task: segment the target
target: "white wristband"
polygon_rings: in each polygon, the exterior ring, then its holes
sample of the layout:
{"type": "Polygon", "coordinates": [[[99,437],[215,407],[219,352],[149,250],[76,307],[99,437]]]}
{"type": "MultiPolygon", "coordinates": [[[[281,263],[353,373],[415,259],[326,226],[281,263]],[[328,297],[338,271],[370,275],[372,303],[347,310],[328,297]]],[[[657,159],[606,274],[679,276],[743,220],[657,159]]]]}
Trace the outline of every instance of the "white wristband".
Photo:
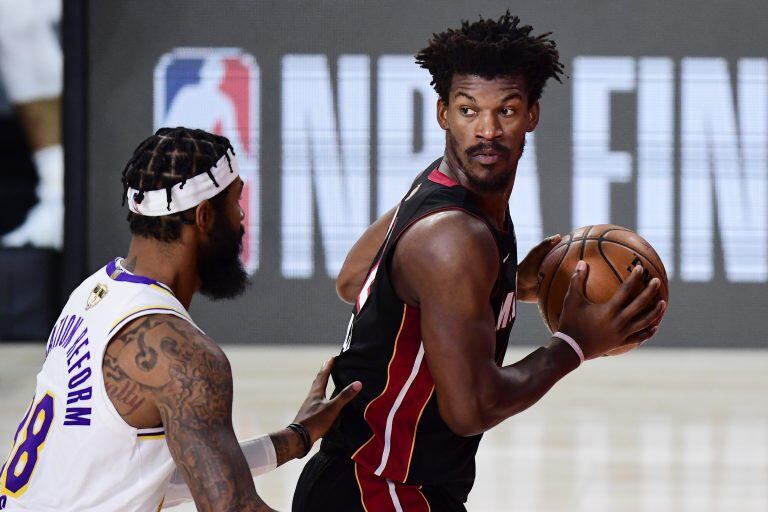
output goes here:
{"type": "MultiPolygon", "coordinates": [[[[256,476],[271,471],[277,467],[276,453],[272,442],[270,436],[265,434],[256,438],[245,441],[240,444],[243,453],[251,471],[252,476],[256,476]]],[[[177,468],[173,473],[167,488],[163,504],[163,508],[170,508],[185,503],[193,501],[192,495],[182,475],[181,471],[177,468]]]]}
{"type": "Polygon", "coordinates": [[[584,362],[585,358],[584,354],[582,350],[578,344],[573,338],[568,335],[558,331],[553,334],[552,336],[560,339],[566,342],[576,353],[580,361],[580,364],[584,362]]]}

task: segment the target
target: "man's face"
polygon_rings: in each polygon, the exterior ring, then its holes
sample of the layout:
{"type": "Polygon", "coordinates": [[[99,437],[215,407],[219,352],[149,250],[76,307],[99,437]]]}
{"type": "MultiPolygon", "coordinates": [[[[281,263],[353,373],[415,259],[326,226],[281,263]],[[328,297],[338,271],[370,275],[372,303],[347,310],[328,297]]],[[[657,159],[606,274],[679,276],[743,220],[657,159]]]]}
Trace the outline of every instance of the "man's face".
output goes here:
{"type": "Polygon", "coordinates": [[[216,210],[213,224],[206,240],[200,248],[200,253],[198,261],[198,271],[201,281],[200,292],[214,300],[236,297],[244,292],[249,280],[240,258],[245,230],[242,224],[243,212],[239,205],[239,201],[243,186],[243,182],[239,178],[225,190],[224,207],[216,210]]]}
{"type": "Polygon", "coordinates": [[[449,160],[457,172],[462,173],[472,187],[482,192],[497,192],[505,190],[513,184],[518,162],[523,152],[526,133],[534,130],[538,121],[539,111],[538,102],[529,107],[527,90],[524,78],[518,75],[488,79],[475,75],[454,74],[452,81],[448,104],[438,101],[438,122],[446,132],[446,148],[449,160]]]}

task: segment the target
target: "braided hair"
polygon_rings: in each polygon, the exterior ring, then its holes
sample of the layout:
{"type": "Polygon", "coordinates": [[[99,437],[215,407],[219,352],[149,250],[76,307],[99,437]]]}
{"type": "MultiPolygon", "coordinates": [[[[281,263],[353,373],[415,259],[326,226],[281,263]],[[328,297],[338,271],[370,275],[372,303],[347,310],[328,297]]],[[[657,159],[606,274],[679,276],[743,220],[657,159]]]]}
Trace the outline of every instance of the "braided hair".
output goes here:
{"type": "Polygon", "coordinates": [[[531,35],[533,28],[529,25],[520,25],[520,20],[508,11],[497,20],[481,18],[474,22],[462,21],[460,29],[450,29],[438,34],[433,34],[427,46],[416,54],[416,63],[429,71],[432,76],[432,85],[442,101],[448,104],[453,74],[476,75],[488,79],[519,74],[524,77],[528,91],[529,106],[540,99],[546,80],[552,77],[560,83],[564,68],[560,61],[555,42],[549,38],[551,32],[535,36],[531,35]]]}
{"type": "MultiPolygon", "coordinates": [[[[170,212],[171,191],[174,186],[180,183],[182,189],[187,180],[201,174],[206,173],[218,188],[211,170],[223,155],[232,168],[228,151],[235,153],[228,139],[202,130],[178,127],[176,128],[160,128],[157,132],[140,143],[122,172],[123,195],[121,204],[125,205],[128,189],[132,188],[138,191],[134,199],[140,204],[144,197],[144,192],[165,189],[170,212]]],[[[185,211],[157,217],[145,216],[129,212],[127,217],[131,233],[141,236],[155,238],[164,242],[172,242],[180,239],[182,226],[186,224],[194,224],[193,208],[185,211]]],[[[210,200],[216,210],[220,210],[223,206],[225,194],[219,193],[210,200]]]]}

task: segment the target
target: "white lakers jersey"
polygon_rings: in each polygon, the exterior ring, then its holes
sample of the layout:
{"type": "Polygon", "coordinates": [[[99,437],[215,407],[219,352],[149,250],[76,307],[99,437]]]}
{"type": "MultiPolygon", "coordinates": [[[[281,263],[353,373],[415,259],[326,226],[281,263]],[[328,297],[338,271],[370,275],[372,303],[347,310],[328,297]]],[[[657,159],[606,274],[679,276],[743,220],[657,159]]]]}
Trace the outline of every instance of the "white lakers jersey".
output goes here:
{"type": "Polygon", "coordinates": [[[37,378],[35,395],[15,434],[11,451],[0,473],[0,511],[154,512],[160,508],[170,478],[175,467],[165,441],[163,428],[138,430],[124,422],[107,395],[102,374],[102,360],[109,341],[127,322],[148,314],[172,314],[192,322],[188,313],[167,286],[124,270],[116,259],[85,280],[72,294],[54,326],[47,343],[45,360],[37,378]]]}

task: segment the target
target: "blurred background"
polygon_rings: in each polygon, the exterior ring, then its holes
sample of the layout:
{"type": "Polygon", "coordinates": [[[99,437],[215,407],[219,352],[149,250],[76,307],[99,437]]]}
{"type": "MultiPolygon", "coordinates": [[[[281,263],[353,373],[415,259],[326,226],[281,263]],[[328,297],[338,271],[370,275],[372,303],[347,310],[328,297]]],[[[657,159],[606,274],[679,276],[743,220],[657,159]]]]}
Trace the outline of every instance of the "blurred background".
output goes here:
{"type": "MultiPolygon", "coordinates": [[[[468,510],[767,511],[768,505],[768,353],[764,334],[768,329],[768,42],[764,35],[768,9],[763,1],[521,1],[514,4],[487,0],[448,5],[434,0],[376,2],[283,0],[167,1],[0,0],[0,411],[0,439],[10,439],[30,395],[51,325],[72,289],[88,275],[127,250],[129,237],[119,175],[137,143],[159,127],[183,125],[226,134],[236,149],[247,185],[244,195],[247,229],[244,257],[254,281],[246,296],[224,304],[196,296],[190,312],[207,333],[223,344],[236,366],[236,428],[242,437],[275,430],[290,421],[323,358],[339,352],[351,309],[336,297],[333,281],[349,248],[369,223],[400,200],[414,176],[443,152],[444,136],[434,119],[436,98],[427,72],[414,65],[413,54],[425,45],[430,35],[478,16],[497,17],[509,8],[537,33],[553,31],[568,77],[544,89],[540,127],[529,137],[510,204],[521,258],[541,238],[587,224],[612,222],[634,229],[652,243],[665,263],[670,280],[670,307],[658,336],[636,353],[591,363],[571,375],[538,405],[489,432],[478,456],[478,477],[468,510]]],[[[549,337],[535,307],[520,305],[507,360],[515,360],[549,337]]],[[[272,506],[287,510],[302,460],[256,481],[272,506]]]]}

